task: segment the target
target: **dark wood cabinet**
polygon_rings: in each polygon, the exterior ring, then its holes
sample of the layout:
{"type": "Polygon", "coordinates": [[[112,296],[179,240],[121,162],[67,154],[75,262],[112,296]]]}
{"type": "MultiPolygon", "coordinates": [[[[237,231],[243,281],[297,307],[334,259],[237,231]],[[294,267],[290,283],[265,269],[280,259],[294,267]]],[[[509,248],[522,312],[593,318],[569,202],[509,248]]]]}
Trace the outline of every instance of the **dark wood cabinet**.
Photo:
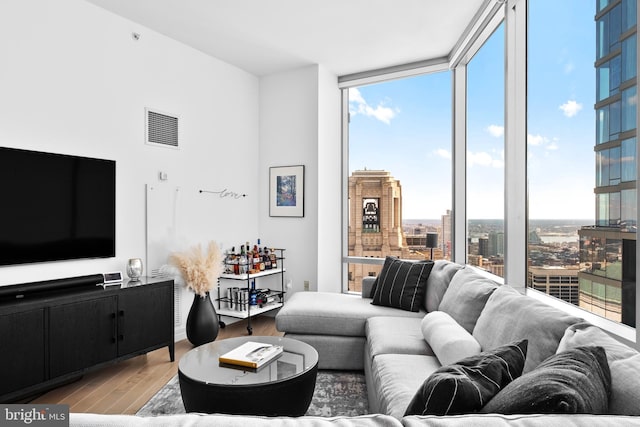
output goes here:
{"type": "MultiPolygon", "coordinates": [[[[151,289],[129,289],[120,293],[118,297],[118,356],[142,351],[155,346],[159,343],[167,342],[174,339],[173,292],[167,292],[166,287],[155,287],[151,289]],[[159,316],[158,313],[164,313],[164,316],[159,316]]],[[[170,358],[174,361],[173,347],[170,347],[170,358]]]]}
{"type": "Polygon", "coordinates": [[[0,336],[3,350],[0,355],[0,402],[10,402],[57,385],[81,375],[88,370],[167,346],[170,360],[174,361],[174,280],[144,278],[140,281],[105,287],[91,283],[86,286],[77,286],[77,279],[73,287],[46,291],[46,286],[41,286],[45,291],[22,295],[12,299],[3,294],[0,303],[0,336]]]}
{"type": "Polygon", "coordinates": [[[0,339],[2,343],[2,351],[0,351],[0,367],[2,371],[0,385],[0,396],[17,389],[24,388],[43,382],[45,378],[45,322],[44,309],[36,309],[27,311],[4,315],[0,315],[0,339]]]}
{"type": "Polygon", "coordinates": [[[117,304],[117,297],[107,297],[49,307],[49,352],[50,372],[51,378],[79,371],[113,359],[117,357],[117,344],[116,340],[117,328],[116,316],[117,304]]]}

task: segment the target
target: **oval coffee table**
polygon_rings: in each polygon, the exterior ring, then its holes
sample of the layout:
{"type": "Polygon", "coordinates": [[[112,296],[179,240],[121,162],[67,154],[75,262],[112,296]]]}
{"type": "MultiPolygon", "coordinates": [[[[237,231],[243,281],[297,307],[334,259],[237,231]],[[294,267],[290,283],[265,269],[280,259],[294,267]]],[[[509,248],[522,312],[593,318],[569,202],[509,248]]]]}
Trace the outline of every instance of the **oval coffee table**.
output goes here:
{"type": "Polygon", "coordinates": [[[318,353],[313,347],[300,341],[288,338],[271,336],[252,336],[246,337],[231,338],[198,346],[185,354],[179,361],[178,370],[180,387],[186,412],[243,414],[275,416],[279,415],[292,416],[301,416],[305,414],[311,401],[315,387],[318,362],[318,353]],[[262,342],[284,346],[284,350],[282,355],[256,371],[240,367],[221,366],[218,360],[219,356],[248,341],[262,342]]]}

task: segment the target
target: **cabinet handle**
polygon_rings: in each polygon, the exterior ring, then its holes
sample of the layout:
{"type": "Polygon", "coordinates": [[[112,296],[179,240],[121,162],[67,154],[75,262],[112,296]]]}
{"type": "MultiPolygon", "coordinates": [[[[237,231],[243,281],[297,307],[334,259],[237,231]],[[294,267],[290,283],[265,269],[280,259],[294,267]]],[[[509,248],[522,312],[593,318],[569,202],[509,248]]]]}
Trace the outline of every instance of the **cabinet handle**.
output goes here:
{"type": "Polygon", "coordinates": [[[111,342],[114,343],[116,342],[117,333],[116,314],[117,313],[111,313],[110,318],[111,316],[112,330],[112,335],[111,342]]]}
{"type": "Polygon", "coordinates": [[[120,310],[119,313],[119,332],[118,339],[119,341],[123,341],[124,339],[124,310],[120,310]]]}

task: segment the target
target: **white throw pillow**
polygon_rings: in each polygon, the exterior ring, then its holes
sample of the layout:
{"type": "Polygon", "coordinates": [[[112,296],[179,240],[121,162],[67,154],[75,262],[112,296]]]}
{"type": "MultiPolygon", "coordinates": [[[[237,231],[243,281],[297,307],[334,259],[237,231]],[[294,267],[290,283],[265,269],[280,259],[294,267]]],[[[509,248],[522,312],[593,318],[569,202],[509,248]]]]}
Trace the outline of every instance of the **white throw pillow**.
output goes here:
{"type": "Polygon", "coordinates": [[[440,362],[442,366],[449,365],[467,357],[481,353],[481,349],[480,345],[473,336],[460,325],[447,313],[440,311],[434,311],[426,314],[421,323],[421,329],[425,340],[429,345],[440,362]]]}

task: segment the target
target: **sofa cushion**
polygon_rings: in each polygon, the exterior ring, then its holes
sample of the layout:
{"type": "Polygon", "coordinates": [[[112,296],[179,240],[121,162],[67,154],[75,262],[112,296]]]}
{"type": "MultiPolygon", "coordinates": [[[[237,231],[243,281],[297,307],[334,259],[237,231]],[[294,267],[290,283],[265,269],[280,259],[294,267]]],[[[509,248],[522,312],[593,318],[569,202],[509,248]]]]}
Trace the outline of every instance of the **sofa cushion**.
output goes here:
{"type": "Polygon", "coordinates": [[[558,345],[557,353],[565,351],[581,346],[597,345],[605,348],[607,359],[610,364],[618,360],[630,358],[638,354],[637,351],[615,339],[598,327],[588,322],[581,322],[570,326],[566,329],[558,345]]]}
{"type": "Polygon", "coordinates": [[[527,347],[527,340],[522,341],[481,353],[461,360],[455,364],[442,367],[428,377],[418,390],[406,409],[405,415],[450,415],[461,414],[478,411],[494,396],[508,384],[521,375],[525,362],[527,347]]]}
{"type": "Polygon", "coordinates": [[[418,312],[423,307],[426,289],[427,281],[433,265],[433,261],[428,260],[424,261],[406,261],[393,257],[387,256],[379,276],[373,286],[372,304],[397,308],[414,312],[418,312]]]}
{"type": "Polygon", "coordinates": [[[481,411],[485,413],[519,414],[544,413],[579,413],[602,414],[606,413],[610,391],[611,379],[605,351],[602,347],[591,346],[589,347],[580,347],[554,355],[541,363],[538,368],[521,376],[508,385],[490,401],[481,411]]]}
{"type": "Polygon", "coordinates": [[[521,339],[528,339],[528,349],[524,372],[529,372],[547,358],[555,354],[559,343],[567,327],[575,323],[579,323],[582,319],[567,314],[532,298],[521,295],[511,287],[505,285],[497,289],[489,299],[473,330],[473,336],[480,344],[483,349],[489,349],[521,339]]]}
{"type": "Polygon", "coordinates": [[[367,319],[365,328],[370,358],[372,358],[380,354],[406,354],[433,355],[433,352],[423,337],[420,327],[422,319],[418,318],[404,317],[375,317],[367,319]]]}
{"type": "Polygon", "coordinates": [[[640,427],[640,417],[607,415],[571,414],[520,414],[514,415],[492,414],[467,414],[445,417],[432,415],[426,416],[408,416],[401,419],[403,427],[583,427],[587,426],[608,427],[640,427]]]}
{"type": "Polygon", "coordinates": [[[435,260],[427,282],[425,305],[427,312],[435,311],[438,310],[443,297],[453,277],[456,273],[464,267],[463,265],[444,260],[435,260]]]}
{"type": "Polygon", "coordinates": [[[628,415],[632,415],[636,416],[640,415],[640,405],[638,404],[640,393],[640,383],[637,378],[640,378],[640,353],[630,358],[614,361],[610,366],[612,386],[611,395],[609,402],[609,413],[613,414],[628,415]]]}
{"type": "Polygon", "coordinates": [[[379,412],[401,419],[415,392],[429,375],[440,368],[440,364],[435,356],[400,354],[384,354],[376,356],[373,360],[371,371],[371,380],[367,379],[367,388],[373,387],[373,394],[378,400],[376,407],[379,412]]]}
{"type": "Polygon", "coordinates": [[[498,286],[498,284],[476,272],[470,268],[464,268],[456,273],[453,277],[445,293],[439,306],[439,310],[447,313],[466,330],[471,333],[477,320],[485,305],[489,297],[495,290],[498,286]]]}
{"type": "Polygon", "coordinates": [[[611,373],[611,396],[609,402],[609,414],[640,415],[640,405],[638,405],[638,396],[640,396],[640,382],[636,379],[640,378],[640,354],[628,346],[618,341],[599,328],[587,322],[583,322],[568,327],[558,347],[558,353],[572,349],[579,346],[594,345],[600,346],[605,349],[611,373]]]}
{"type": "Polygon", "coordinates": [[[365,336],[365,323],[368,318],[378,316],[411,317],[422,318],[425,313],[421,312],[416,313],[387,307],[372,305],[370,299],[347,294],[324,292],[297,292],[290,296],[276,316],[276,327],[279,331],[287,333],[304,334],[351,336],[365,336]]]}
{"type": "Polygon", "coordinates": [[[272,427],[276,426],[283,427],[378,427],[402,427],[401,422],[390,416],[382,414],[373,414],[350,417],[346,416],[328,417],[310,416],[298,417],[276,417],[241,415],[207,414],[190,413],[175,415],[164,415],[145,417],[132,415],[77,413],[69,413],[69,427],[172,427],[176,426],[187,427],[209,427],[213,426],[222,427],[272,427]]]}
{"type": "Polygon", "coordinates": [[[422,335],[427,344],[432,350],[442,365],[449,365],[467,357],[475,355],[481,352],[481,348],[479,344],[472,335],[456,322],[451,316],[444,312],[438,311],[434,311],[427,314],[421,321],[421,327],[422,335]]]}

